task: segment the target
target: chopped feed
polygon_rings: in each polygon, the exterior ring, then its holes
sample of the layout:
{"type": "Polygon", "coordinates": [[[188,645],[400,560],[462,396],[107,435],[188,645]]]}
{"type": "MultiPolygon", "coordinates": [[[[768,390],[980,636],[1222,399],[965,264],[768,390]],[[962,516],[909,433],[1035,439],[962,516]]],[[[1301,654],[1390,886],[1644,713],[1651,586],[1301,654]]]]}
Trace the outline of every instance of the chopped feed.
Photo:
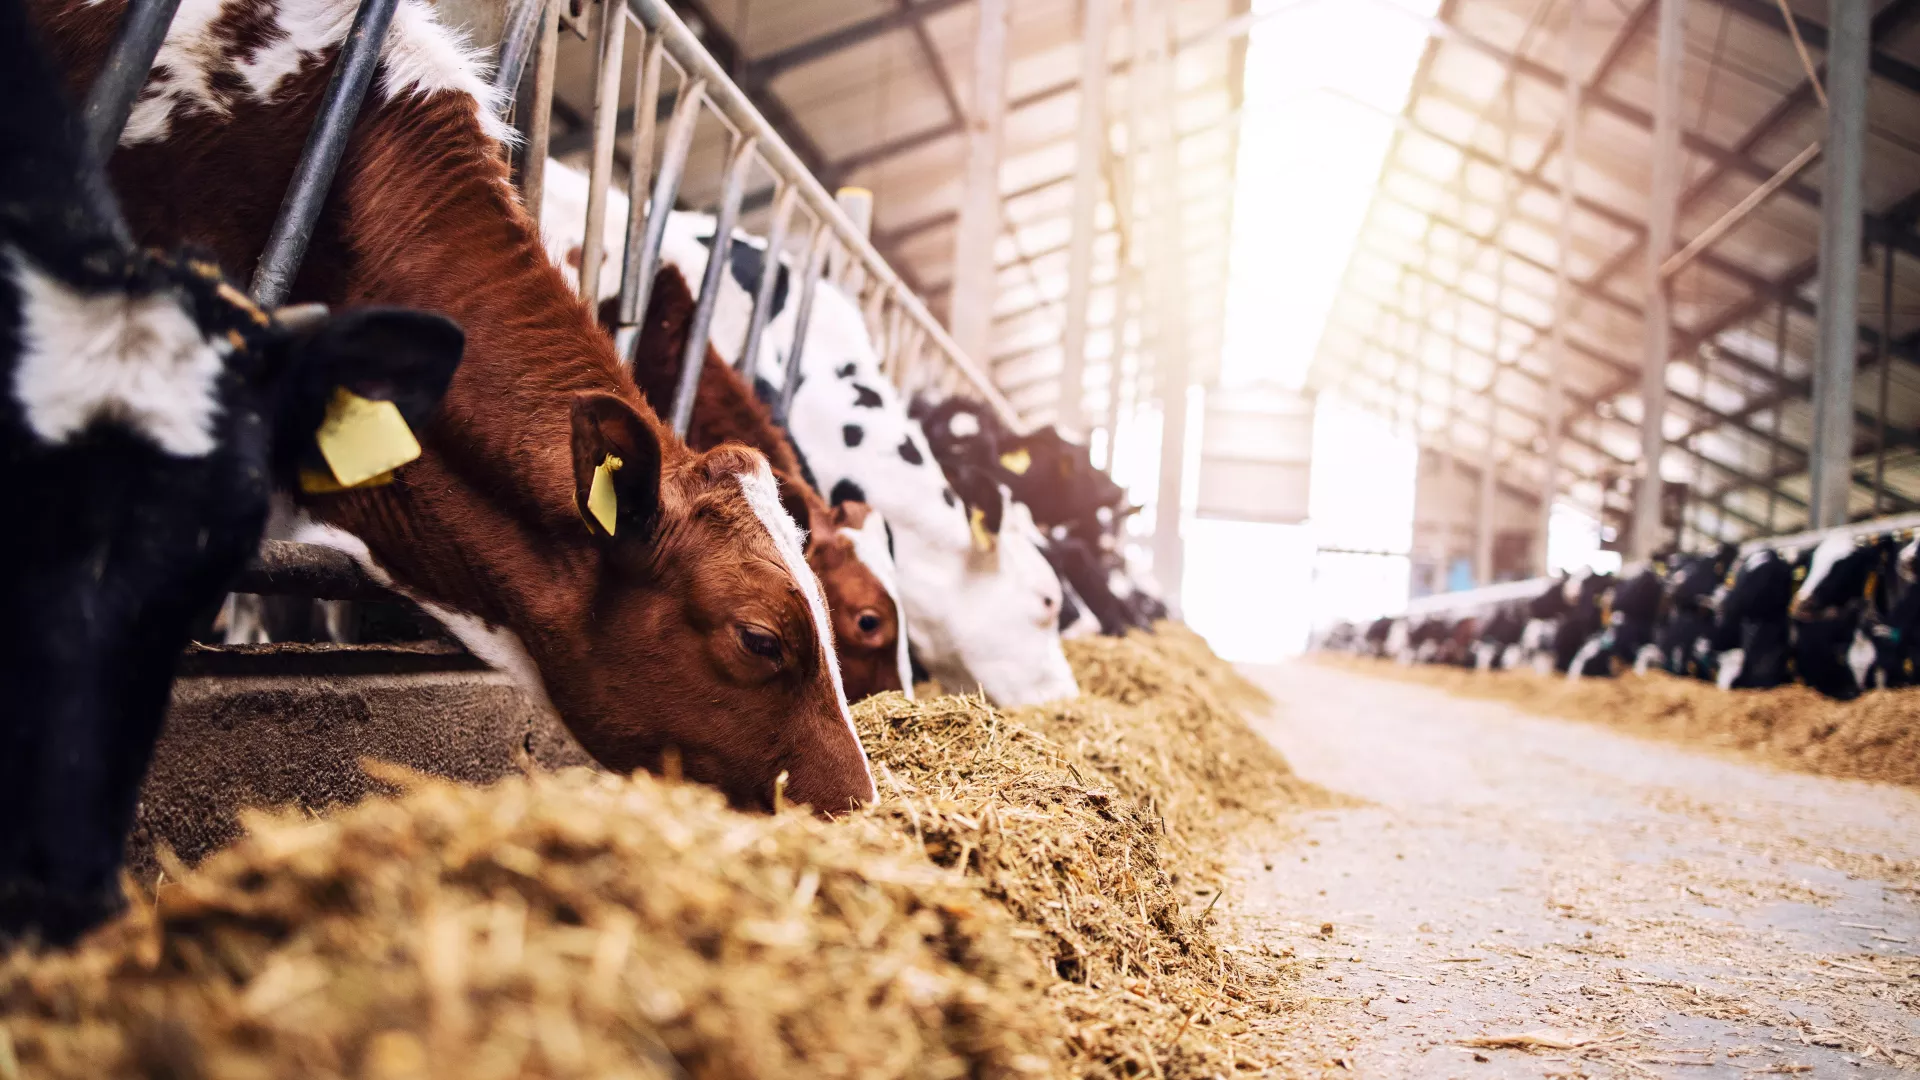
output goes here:
{"type": "Polygon", "coordinates": [[[72,955],[17,954],[0,962],[0,1077],[532,1076],[1208,1077],[1264,1065],[1247,1021],[1292,999],[1280,972],[1214,936],[1225,831],[1319,798],[1239,717],[1259,696],[1180,627],[1156,634],[1074,644],[1071,655],[1088,695],[1060,705],[1001,712],[976,699],[879,697],[854,710],[883,792],[878,806],[842,822],[736,815],[704,790],[642,778],[626,780],[578,771],[468,788],[369,766],[405,791],[320,818],[251,814],[247,838],[174,879],[72,955]]]}
{"type": "Polygon", "coordinates": [[[1733,751],[1785,768],[1822,775],[1920,786],[1920,688],[1869,691],[1852,702],[1838,702],[1800,684],[1765,690],[1722,690],[1711,684],[1661,673],[1569,681],[1563,676],[1542,676],[1529,671],[1482,672],[1444,666],[1404,665],[1370,658],[1326,659],[1354,670],[1424,683],[1463,696],[1498,700],[1532,712],[1605,724],[1645,735],[1733,751]]]}

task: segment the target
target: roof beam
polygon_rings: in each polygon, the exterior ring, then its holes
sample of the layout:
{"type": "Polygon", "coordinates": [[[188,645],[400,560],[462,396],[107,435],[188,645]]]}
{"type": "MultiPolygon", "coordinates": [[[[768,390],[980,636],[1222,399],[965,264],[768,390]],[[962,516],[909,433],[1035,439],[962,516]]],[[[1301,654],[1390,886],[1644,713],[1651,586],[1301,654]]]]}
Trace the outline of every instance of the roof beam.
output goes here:
{"type": "Polygon", "coordinates": [[[787,71],[815,62],[898,30],[920,28],[923,20],[972,0],[925,0],[916,4],[901,0],[896,10],[853,23],[792,46],[776,51],[749,63],[745,69],[741,86],[763,85],[787,71]]]}

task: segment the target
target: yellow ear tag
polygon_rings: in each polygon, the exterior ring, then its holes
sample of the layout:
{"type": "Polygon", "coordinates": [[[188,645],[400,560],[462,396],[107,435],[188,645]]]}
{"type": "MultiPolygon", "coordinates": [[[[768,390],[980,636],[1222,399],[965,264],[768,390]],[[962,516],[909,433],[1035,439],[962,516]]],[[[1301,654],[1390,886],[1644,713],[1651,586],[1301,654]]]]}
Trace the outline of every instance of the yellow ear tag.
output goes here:
{"type": "Polygon", "coordinates": [[[588,511],[611,537],[616,531],[617,509],[617,497],[612,475],[624,465],[619,457],[609,454],[595,470],[588,496],[588,511]]]}
{"type": "Polygon", "coordinates": [[[1000,464],[1008,471],[1016,475],[1025,475],[1031,467],[1032,462],[1030,453],[1025,447],[1004,453],[1000,457],[1000,464]]]}
{"type": "Polygon", "coordinates": [[[346,488],[358,487],[418,458],[423,451],[394,402],[363,398],[343,388],[336,388],[325,417],[316,434],[316,442],[336,482],[346,488]]]}
{"type": "Polygon", "coordinates": [[[362,490],[382,486],[392,482],[395,474],[391,471],[384,472],[351,488],[338,482],[331,473],[319,470],[302,468],[299,473],[299,483],[302,491],[308,494],[329,494],[352,490],[362,490]]]}
{"type": "Polygon", "coordinates": [[[982,553],[987,553],[995,550],[995,537],[986,529],[984,509],[976,508],[971,511],[970,521],[972,540],[974,549],[982,553]]]}

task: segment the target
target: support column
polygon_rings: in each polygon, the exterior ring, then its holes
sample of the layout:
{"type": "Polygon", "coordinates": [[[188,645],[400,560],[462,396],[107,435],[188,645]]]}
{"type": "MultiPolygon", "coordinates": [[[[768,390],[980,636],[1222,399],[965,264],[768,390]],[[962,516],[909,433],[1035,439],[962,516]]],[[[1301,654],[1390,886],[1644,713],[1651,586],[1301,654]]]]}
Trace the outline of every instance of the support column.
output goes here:
{"type": "Polygon", "coordinates": [[[1629,559],[1646,559],[1660,543],[1661,464],[1666,444],[1663,428],[1666,406],[1665,368],[1671,349],[1670,287],[1660,268],[1672,252],[1681,175],[1680,143],[1681,93],[1684,57],[1686,0],[1659,0],[1651,192],[1648,213],[1648,241],[1645,248],[1645,299],[1641,395],[1643,406],[1641,460],[1642,472],[1634,504],[1633,527],[1627,552],[1629,559]]]}
{"type": "Polygon", "coordinates": [[[1136,0],[1136,28],[1143,34],[1148,76],[1144,86],[1152,96],[1149,101],[1153,177],[1151,211],[1154,245],[1152,296],[1157,308],[1156,388],[1163,422],[1154,537],[1154,572],[1170,604],[1178,605],[1184,554],[1181,532],[1189,375],[1180,217],[1181,195],[1173,110],[1177,82],[1169,49],[1172,38],[1172,5],[1151,0],[1136,0]],[[1141,4],[1146,6],[1151,16],[1142,18],[1141,4]]]}
{"type": "Polygon", "coordinates": [[[1088,332],[1088,312],[1100,190],[1100,165],[1106,145],[1106,88],[1109,0],[1084,0],[1079,122],[1073,188],[1073,202],[1059,406],[1056,425],[1069,438],[1084,436],[1085,354],[1088,332]]]}
{"type": "Polygon", "coordinates": [[[1560,157],[1560,196],[1553,319],[1545,398],[1546,444],[1540,512],[1535,543],[1535,570],[1543,575],[1549,572],[1549,540],[1553,504],[1559,489],[1559,467],[1564,444],[1565,402],[1564,375],[1571,363],[1567,331],[1574,307],[1571,267],[1579,160],[1579,138],[1583,87],[1577,65],[1585,29],[1585,0],[1571,0],[1566,33],[1567,48],[1560,157]]]}
{"type": "Polygon", "coordinates": [[[983,363],[990,354],[995,281],[995,246],[1001,231],[1002,202],[999,179],[1004,115],[1009,8],[1012,0],[978,0],[971,115],[965,118],[965,183],[957,230],[949,319],[950,331],[964,353],[983,363]]]}
{"type": "Polygon", "coordinates": [[[1513,133],[1517,121],[1514,79],[1505,80],[1501,132],[1501,210],[1491,240],[1495,247],[1492,353],[1493,365],[1487,385],[1487,417],[1476,512],[1474,569],[1476,584],[1483,586],[1494,584],[1494,553],[1496,529],[1497,471],[1497,441],[1500,406],[1499,383],[1504,372],[1507,317],[1505,307],[1510,248],[1501,236],[1510,224],[1518,195],[1513,166],[1513,133]]]}
{"type": "Polygon", "coordinates": [[[1828,109],[1821,205],[1822,217],[1818,269],[1818,333],[1814,372],[1814,433],[1810,457],[1810,526],[1818,529],[1847,523],[1853,432],[1853,383],[1857,354],[1858,281],[1862,248],[1862,170],[1865,138],[1870,26],[1870,0],[1831,0],[1827,66],[1828,109]]]}

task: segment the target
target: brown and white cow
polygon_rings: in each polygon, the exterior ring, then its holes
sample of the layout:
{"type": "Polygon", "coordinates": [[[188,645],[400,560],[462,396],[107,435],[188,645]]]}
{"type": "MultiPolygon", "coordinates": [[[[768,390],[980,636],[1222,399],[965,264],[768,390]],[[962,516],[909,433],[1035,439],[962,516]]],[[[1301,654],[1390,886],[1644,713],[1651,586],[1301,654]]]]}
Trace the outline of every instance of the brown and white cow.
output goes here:
{"type": "MultiPolygon", "coordinates": [[[[806,559],[822,582],[834,631],[844,688],[851,701],[892,689],[912,695],[910,664],[884,518],[857,501],[830,507],[818,493],[789,439],[773,422],[766,407],[710,345],[707,351],[687,439],[694,448],[712,448],[731,441],[755,448],[768,457],[790,514],[806,526],[806,559]]],[[[674,265],[660,266],[646,312],[633,374],[649,401],[666,408],[678,383],[694,299],[685,279],[674,265]]]]}
{"type": "MultiPolygon", "coordinates": [[[[382,302],[447,314],[466,329],[467,356],[422,444],[426,453],[383,488],[301,498],[319,537],[349,550],[428,609],[475,651],[547,697],[585,748],[612,769],[658,768],[671,750],[689,776],[719,786],[737,806],[769,806],[783,776],[786,797],[830,812],[875,797],[871,774],[849,719],[822,597],[763,454],[736,445],[698,454],[670,435],[617,362],[610,342],[545,258],[534,220],[517,201],[502,160],[500,127],[475,55],[418,0],[399,0],[377,83],[358,122],[292,295],[338,306],[382,302]]],[[[109,170],[141,243],[207,247],[228,267],[252,267],[265,240],[355,9],[354,0],[184,0],[109,170]]],[[[92,82],[125,9],[120,0],[27,0],[77,96],[92,82]]]]}

